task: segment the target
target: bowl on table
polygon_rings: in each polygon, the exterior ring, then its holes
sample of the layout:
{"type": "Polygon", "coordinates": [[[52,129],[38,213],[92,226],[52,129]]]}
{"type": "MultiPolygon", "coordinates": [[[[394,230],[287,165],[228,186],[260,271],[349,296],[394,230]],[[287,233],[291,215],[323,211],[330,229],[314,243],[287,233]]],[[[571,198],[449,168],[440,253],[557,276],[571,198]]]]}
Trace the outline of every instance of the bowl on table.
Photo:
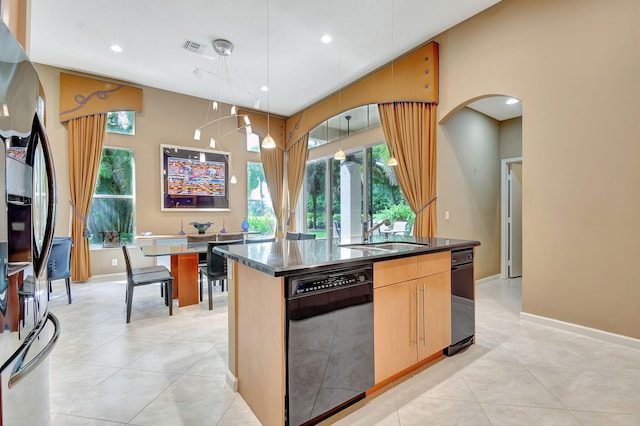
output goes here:
{"type": "Polygon", "coordinates": [[[190,222],[190,224],[194,226],[197,230],[199,234],[203,234],[207,231],[210,226],[214,224],[213,222],[206,222],[202,223],[198,222],[190,222]]]}

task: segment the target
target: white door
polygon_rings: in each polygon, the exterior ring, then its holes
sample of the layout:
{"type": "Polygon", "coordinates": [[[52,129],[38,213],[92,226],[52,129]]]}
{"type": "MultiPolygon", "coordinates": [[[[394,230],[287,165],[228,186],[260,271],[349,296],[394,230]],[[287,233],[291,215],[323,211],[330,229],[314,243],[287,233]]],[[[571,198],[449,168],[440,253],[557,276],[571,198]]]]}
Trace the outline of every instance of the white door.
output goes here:
{"type": "Polygon", "coordinates": [[[509,201],[508,206],[508,232],[509,236],[508,253],[508,277],[513,278],[522,276],[522,163],[509,163],[508,194],[509,201]]]}

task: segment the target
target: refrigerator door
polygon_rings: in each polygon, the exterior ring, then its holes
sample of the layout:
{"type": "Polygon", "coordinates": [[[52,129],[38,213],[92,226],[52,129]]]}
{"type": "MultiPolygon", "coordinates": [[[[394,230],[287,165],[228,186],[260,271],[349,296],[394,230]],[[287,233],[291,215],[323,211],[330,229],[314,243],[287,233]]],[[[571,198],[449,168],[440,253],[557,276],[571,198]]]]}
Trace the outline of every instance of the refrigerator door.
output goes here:
{"type": "Polygon", "coordinates": [[[56,199],[57,200],[53,159],[50,147],[42,121],[36,112],[33,118],[33,125],[29,149],[32,153],[31,164],[33,173],[32,180],[33,191],[32,196],[32,220],[31,227],[33,234],[33,269],[35,277],[40,278],[45,270],[53,241],[56,199]]]}
{"type": "Polygon", "coordinates": [[[38,114],[40,87],[38,75],[19,43],[15,39],[4,23],[0,20],[0,122],[0,382],[0,424],[4,426],[18,424],[49,424],[49,383],[48,356],[56,342],[60,327],[55,315],[48,313],[46,267],[53,239],[56,201],[55,180],[51,151],[44,128],[38,114]],[[21,320],[19,312],[23,301],[29,308],[21,320]],[[24,300],[19,299],[19,289],[22,284],[24,300]]]}

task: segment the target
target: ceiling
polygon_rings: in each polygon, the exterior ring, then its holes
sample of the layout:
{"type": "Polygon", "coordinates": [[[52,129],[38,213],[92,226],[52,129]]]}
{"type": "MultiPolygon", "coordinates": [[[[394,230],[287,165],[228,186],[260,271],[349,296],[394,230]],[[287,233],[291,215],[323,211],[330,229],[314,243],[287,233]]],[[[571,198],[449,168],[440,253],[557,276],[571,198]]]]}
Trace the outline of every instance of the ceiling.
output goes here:
{"type": "Polygon", "coordinates": [[[466,106],[470,108],[493,118],[498,121],[502,121],[522,116],[522,103],[520,102],[508,104],[507,101],[515,98],[503,96],[491,96],[472,102],[466,106]]]}
{"type": "Polygon", "coordinates": [[[35,62],[153,87],[184,94],[266,111],[284,116],[290,116],[427,41],[436,35],[498,2],[499,0],[237,0],[233,1],[195,0],[180,2],[174,0],[98,1],[74,0],[32,0],[31,17],[30,57],[35,62]],[[228,39],[236,46],[230,57],[219,57],[210,43],[217,38],[228,39]],[[183,49],[186,40],[202,44],[205,48],[200,55],[183,49]],[[333,37],[333,42],[324,45],[319,39],[327,33],[333,37]],[[109,47],[114,43],[122,46],[122,53],[112,52],[109,47]],[[269,86],[269,92],[260,91],[261,86],[269,86]]]}

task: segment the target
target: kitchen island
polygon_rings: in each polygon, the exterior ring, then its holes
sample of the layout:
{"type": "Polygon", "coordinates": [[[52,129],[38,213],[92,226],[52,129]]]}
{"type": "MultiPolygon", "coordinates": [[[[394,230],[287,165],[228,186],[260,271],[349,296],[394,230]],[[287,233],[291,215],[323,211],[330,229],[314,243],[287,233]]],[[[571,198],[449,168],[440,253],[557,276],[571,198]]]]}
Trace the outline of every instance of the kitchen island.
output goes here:
{"type": "Polygon", "coordinates": [[[322,240],[277,240],[271,243],[232,245],[216,251],[228,258],[229,290],[229,381],[243,397],[263,425],[273,425],[298,424],[324,414],[327,408],[317,408],[325,398],[342,396],[342,402],[332,406],[344,406],[442,355],[442,350],[451,344],[451,290],[450,277],[451,251],[480,245],[477,241],[434,238],[396,236],[390,242],[381,238],[365,245],[358,241],[322,240]],[[348,321],[334,318],[321,312],[325,304],[349,308],[348,321]],[[305,319],[306,334],[298,334],[300,312],[305,319]],[[314,303],[300,302],[299,296],[316,296],[314,303]],[[317,332],[324,329],[336,330],[330,338],[317,332]],[[368,282],[372,293],[368,296],[359,291],[368,282]],[[337,377],[346,377],[347,384],[334,384],[337,377]],[[338,291],[349,295],[337,301],[338,291]],[[309,360],[293,366],[293,359],[309,360]],[[312,400],[313,405],[304,405],[305,399],[312,400]],[[342,391],[356,389],[357,395],[342,391]],[[371,353],[363,348],[371,344],[371,353]],[[350,336],[343,333],[352,328],[350,336]],[[316,383],[317,375],[324,376],[316,383]]]}

